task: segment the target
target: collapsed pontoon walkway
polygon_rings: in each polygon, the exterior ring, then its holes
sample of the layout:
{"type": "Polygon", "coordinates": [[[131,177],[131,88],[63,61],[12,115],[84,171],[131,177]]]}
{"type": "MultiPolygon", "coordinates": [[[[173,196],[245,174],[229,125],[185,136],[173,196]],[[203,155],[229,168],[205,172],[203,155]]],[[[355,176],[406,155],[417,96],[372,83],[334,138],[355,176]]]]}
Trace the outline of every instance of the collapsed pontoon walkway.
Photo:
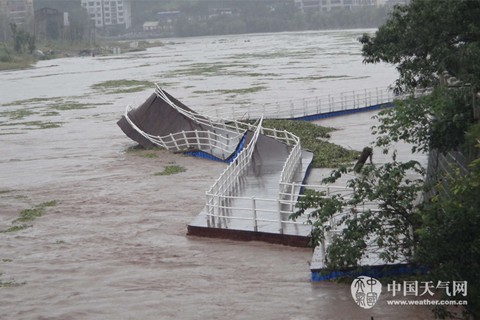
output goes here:
{"type": "Polygon", "coordinates": [[[297,246],[307,246],[311,229],[303,220],[289,221],[289,216],[296,211],[296,204],[312,158],[312,153],[302,150],[299,138],[289,132],[262,127],[263,114],[267,114],[269,118],[289,118],[309,120],[371,110],[391,105],[392,97],[388,90],[363,91],[342,94],[336,98],[328,95],[328,103],[323,99],[317,98],[284,105],[278,104],[251,109],[215,110],[212,116],[199,115],[157,86],[155,93],[144,103],[136,109],[128,108],[118,124],[127,135],[145,147],[159,146],[175,152],[182,152],[197,156],[223,161],[230,164],[206,193],[205,207],[202,211],[188,227],[188,235],[228,238],[242,240],[260,240],[297,246]],[[253,119],[260,119],[254,124],[234,119],[253,119]],[[220,114],[228,114],[229,119],[223,119],[220,114]]]}
{"type": "MultiPolygon", "coordinates": [[[[300,218],[296,222],[289,220],[290,215],[296,211],[296,206],[302,188],[306,187],[325,192],[324,196],[329,197],[333,194],[352,195],[353,191],[345,187],[325,186],[307,186],[303,184],[312,160],[312,153],[302,150],[299,138],[289,132],[262,127],[263,115],[268,114],[270,118],[289,118],[308,120],[372,110],[392,105],[390,95],[383,96],[382,91],[376,90],[376,99],[372,99],[372,93],[365,90],[363,99],[354,92],[350,95],[342,93],[339,100],[329,96],[327,105],[321,103],[321,99],[315,99],[313,103],[304,100],[299,109],[292,102],[287,109],[279,105],[243,110],[231,110],[228,121],[217,116],[225,110],[215,110],[216,117],[200,116],[157,86],[155,93],[137,109],[128,108],[118,124],[127,135],[145,147],[158,146],[174,151],[227,162],[228,166],[207,192],[205,207],[188,227],[188,235],[248,240],[258,240],[295,246],[304,246],[308,244],[311,228],[300,218]],[[255,124],[234,120],[259,118],[255,124]]],[[[312,281],[338,276],[336,273],[322,277],[318,271],[323,269],[325,253],[329,243],[328,239],[341,231],[342,226],[335,222],[349,212],[358,212],[376,210],[376,203],[364,203],[363,207],[347,208],[331,217],[330,226],[336,226],[326,233],[327,239],[317,247],[312,262],[312,281]]],[[[371,259],[362,262],[369,268],[384,270],[383,260],[376,256],[375,244],[371,244],[372,254],[371,259]]],[[[401,264],[392,267],[405,267],[401,264]]]]}
{"type": "Polygon", "coordinates": [[[192,235],[250,240],[261,240],[298,246],[307,246],[310,228],[301,221],[294,222],[289,220],[289,216],[294,212],[297,199],[300,193],[300,188],[312,159],[311,152],[302,150],[299,138],[289,132],[263,128],[261,118],[256,124],[201,116],[158,87],[155,92],[145,103],[135,109],[129,107],[118,124],[127,135],[145,147],[159,146],[175,152],[182,152],[227,162],[230,164],[206,194],[206,206],[197,218],[188,227],[188,233],[192,235]]]}
{"type": "Polygon", "coordinates": [[[188,227],[188,235],[224,238],[239,240],[256,240],[295,246],[305,247],[308,243],[311,227],[300,221],[294,222],[288,219],[294,210],[293,200],[299,196],[300,188],[291,186],[301,185],[312,160],[312,153],[304,150],[301,155],[301,159],[295,172],[288,193],[281,196],[282,190],[278,181],[292,148],[270,137],[260,135],[258,139],[253,153],[252,162],[245,175],[238,179],[238,184],[235,189],[235,196],[218,196],[220,205],[217,210],[208,204],[188,227]]]}

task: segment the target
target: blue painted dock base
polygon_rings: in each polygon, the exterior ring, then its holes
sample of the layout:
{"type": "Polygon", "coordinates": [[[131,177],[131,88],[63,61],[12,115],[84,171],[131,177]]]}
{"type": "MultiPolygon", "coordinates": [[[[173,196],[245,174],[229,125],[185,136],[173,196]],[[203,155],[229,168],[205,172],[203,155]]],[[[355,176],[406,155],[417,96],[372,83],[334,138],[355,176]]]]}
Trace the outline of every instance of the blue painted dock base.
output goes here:
{"type": "Polygon", "coordinates": [[[362,275],[372,277],[378,279],[388,277],[393,277],[425,274],[428,270],[424,267],[405,264],[396,264],[392,265],[364,266],[353,269],[341,271],[312,270],[311,271],[311,282],[317,282],[341,278],[355,278],[362,275]]]}
{"type": "Polygon", "coordinates": [[[308,115],[300,117],[285,119],[288,120],[311,121],[327,118],[340,116],[352,114],[357,113],[365,112],[382,109],[392,107],[395,105],[392,103],[381,103],[383,104],[378,104],[366,107],[342,110],[323,113],[317,114],[308,115]]]}

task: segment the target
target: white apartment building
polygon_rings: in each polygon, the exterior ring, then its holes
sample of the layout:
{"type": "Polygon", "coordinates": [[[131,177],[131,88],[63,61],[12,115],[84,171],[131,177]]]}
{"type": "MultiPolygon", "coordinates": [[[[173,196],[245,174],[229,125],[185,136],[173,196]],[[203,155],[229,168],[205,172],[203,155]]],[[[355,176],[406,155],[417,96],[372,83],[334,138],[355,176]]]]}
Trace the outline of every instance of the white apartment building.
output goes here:
{"type": "Polygon", "coordinates": [[[81,0],[82,7],[86,9],[89,16],[91,20],[95,21],[95,27],[102,27],[124,25],[126,30],[131,27],[131,11],[130,0],[81,0]]]}

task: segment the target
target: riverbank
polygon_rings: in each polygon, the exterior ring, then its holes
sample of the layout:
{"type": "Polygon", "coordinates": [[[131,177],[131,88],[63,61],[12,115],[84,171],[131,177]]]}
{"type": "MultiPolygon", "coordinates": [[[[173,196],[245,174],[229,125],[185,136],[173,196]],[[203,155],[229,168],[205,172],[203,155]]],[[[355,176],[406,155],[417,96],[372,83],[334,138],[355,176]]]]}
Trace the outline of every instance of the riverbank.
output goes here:
{"type": "Polygon", "coordinates": [[[149,48],[163,46],[164,44],[158,40],[146,41],[148,40],[118,41],[110,41],[102,41],[95,45],[84,44],[84,43],[73,44],[62,42],[52,42],[37,44],[37,48],[32,54],[26,53],[18,54],[10,47],[6,45],[0,46],[0,71],[9,70],[25,69],[34,66],[39,60],[49,60],[68,57],[89,56],[105,56],[122,53],[144,51],[149,48]]]}

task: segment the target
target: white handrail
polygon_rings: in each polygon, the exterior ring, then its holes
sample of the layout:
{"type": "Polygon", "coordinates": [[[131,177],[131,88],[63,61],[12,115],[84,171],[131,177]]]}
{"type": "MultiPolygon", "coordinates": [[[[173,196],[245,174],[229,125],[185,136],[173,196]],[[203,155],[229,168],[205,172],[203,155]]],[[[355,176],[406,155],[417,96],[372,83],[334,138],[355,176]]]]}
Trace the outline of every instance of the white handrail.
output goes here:
{"type": "MultiPolygon", "coordinates": [[[[362,108],[368,106],[389,103],[393,100],[390,90],[376,88],[367,90],[342,93],[338,96],[318,97],[311,99],[303,99],[299,102],[291,101],[267,105],[261,107],[230,110],[226,113],[215,109],[212,116],[204,116],[177,106],[157,84],[155,94],[182,115],[202,126],[206,130],[181,131],[162,136],[155,136],[147,133],[138,128],[128,115],[132,107],[127,107],[124,116],[134,130],[153,143],[166,149],[176,151],[185,151],[193,149],[206,150],[211,153],[220,153],[229,156],[235,152],[239,142],[248,130],[254,132],[249,144],[241,149],[227,167],[206,192],[206,216],[219,226],[231,219],[252,220],[254,226],[254,230],[258,230],[258,222],[272,222],[279,223],[281,231],[284,225],[293,225],[298,226],[304,224],[306,220],[293,222],[284,219],[296,211],[296,204],[301,197],[300,192],[301,188],[311,188],[318,191],[325,191],[325,198],[337,193],[348,198],[354,191],[342,186],[308,185],[294,182],[295,175],[302,161],[302,151],[300,139],[290,132],[262,127],[264,113],[267,118],[296,118],[328,112],[362,108]],[[291,147],[290,151],[280,173],[278,184],[278,199],[267,199],[238,196],[243,177],[247,174],[258,138],[260,134],[273,138],[291,147]],[[236,119],[260,119],[254,124],[236,120],[236,119]],[[239,205],[238,201],[251,203],[247,206],[239,205]],[[245,216],[237,215],[242,212],[246,212],[245,216]],[[222,117],[227,114],[228,120],[222,117]],[[264,214],[271,214],[266,218],[264,214]],[[263,202],[263,206],[258,205],[263,202]]],[[[346,208],[344,212],[336,214],[332,219],[332,223],[353,208],[346,208]]],[[[372,209],[373,204],[364,204],[372,209]]],[[[354,208],[359,212],[363,208],[354,208]]]]}
{"type": "MultiPolygon", "coordinates": [[[[258,119],[262,114],[265,118],[272,119],[290,119],[299,118],[307,116],[316,115],[332,112],[357,109],[390,103],[394,100],[402,100],[409,96],[408,94],[398,95],[395,96],[390,88],[368,88],[370,89],[357,90],[326,95],[293,100],[281,101],[273,103],[267,103],[260,106],[256,105],[252,108],[251,104],[244,108],[223,108],[208,110],[206,114],[216,115],[218,117],[228,116],[231,119],[240,119],[244,120],[251,119],[258,119]]],[[[420,96],[425,93],[421,91],[417,91],[414,96],[420,96]]]]}

